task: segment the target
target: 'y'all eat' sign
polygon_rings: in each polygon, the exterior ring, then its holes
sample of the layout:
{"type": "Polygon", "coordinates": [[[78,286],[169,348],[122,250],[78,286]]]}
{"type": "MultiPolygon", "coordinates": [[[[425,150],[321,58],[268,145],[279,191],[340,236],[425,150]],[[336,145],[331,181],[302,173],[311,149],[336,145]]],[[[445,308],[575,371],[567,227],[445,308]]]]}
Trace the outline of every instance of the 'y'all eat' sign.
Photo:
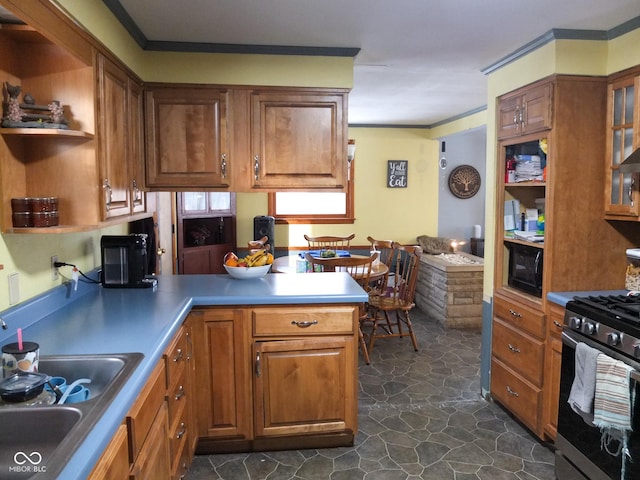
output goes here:
{"type": "Polygon", "coordinates": [[[387,185],[388,188],[407,188],[407,176],[408,160],[388,160],[387,185]]]}

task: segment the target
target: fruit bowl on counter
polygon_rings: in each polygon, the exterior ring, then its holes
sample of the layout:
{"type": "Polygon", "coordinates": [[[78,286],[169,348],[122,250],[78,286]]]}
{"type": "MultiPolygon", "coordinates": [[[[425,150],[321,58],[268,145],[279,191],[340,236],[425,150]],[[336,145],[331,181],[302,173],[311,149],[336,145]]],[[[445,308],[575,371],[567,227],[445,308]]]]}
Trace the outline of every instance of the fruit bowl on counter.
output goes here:
{"type": "Polygon", "coordinates": [[[243,258],[239,258],[234,252],[228,252],[224,258],[224,267],[228,274],[237,279],[245,279],[260,278],[268,273],[273,262],[273,255],[264,250],[260,250],[250,254],[243,258]]]}
{"type": "Polygon", "coordinates": [[[245,279],[260,278],[264,276],[270,271],[271,265],[258,266],[250,267],[244,266],[232,267],[225,264],[224,267],[228,274],[234,278],[241,279],[245,279]]]}

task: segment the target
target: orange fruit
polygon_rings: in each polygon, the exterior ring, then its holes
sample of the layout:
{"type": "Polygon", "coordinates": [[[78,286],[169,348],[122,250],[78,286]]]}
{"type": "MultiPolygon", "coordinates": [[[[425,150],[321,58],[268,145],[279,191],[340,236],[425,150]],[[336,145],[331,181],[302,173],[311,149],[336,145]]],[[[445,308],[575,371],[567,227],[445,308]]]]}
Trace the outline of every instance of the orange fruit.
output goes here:
{"type": "Polygon", "coordinates": [[[226,265],[232,267],[236,267],[238,266],[238,262],[236,258],[230,257],[232,258],[228,258],[225,263],[226,265]]]}

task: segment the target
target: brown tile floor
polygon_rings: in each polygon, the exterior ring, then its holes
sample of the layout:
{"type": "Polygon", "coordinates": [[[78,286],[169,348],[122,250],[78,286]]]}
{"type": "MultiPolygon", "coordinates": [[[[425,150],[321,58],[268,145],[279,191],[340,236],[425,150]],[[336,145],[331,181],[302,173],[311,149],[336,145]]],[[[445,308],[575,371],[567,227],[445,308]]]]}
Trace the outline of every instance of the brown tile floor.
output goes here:
{"type": "Polygon", "coordinates": [[[412,316],[421,351],[414,352],[407,337],[378,340],[371,355],[371,366],[360,362],[359,428],[354,447],[242,454],[196,456],[187,476],[187,480],[419,480],[551,480],[555,478],[552,451],[537,441],[497,405],[482,398],[480,394],[480,332],[444,329],[417,310],[412,316]]]}

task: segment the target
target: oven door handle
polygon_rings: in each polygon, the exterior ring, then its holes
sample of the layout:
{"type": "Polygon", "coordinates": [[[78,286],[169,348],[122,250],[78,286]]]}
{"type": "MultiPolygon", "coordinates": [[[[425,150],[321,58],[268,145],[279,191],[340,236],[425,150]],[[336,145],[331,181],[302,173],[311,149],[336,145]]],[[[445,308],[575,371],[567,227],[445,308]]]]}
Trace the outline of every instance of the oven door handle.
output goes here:
{"type": "Polygon", "coordinates": [[[565,329],[562,333],[562,339],[563,345],[575,350],[578,343],[582,342],[593,348],[598,350],[616,360],[619,360],[633,368],[630,377],[637,382],[640,383],[640,364],[638,362],[623,356],[607,347],[591,340],[587,338],[582,338],[581,335],[579,341],[577,335],[565,329]]]}

